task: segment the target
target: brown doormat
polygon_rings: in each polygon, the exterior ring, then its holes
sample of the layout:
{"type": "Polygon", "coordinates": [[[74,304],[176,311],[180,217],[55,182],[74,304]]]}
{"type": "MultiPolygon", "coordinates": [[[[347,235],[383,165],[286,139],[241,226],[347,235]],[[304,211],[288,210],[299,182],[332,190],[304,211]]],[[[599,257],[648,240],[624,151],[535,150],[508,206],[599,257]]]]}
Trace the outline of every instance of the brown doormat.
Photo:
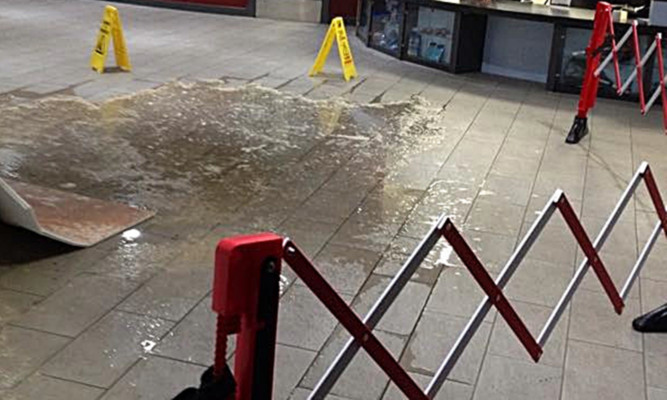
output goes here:
{"type": "Polygon", "coordinates": [[[154,212],[116,203],[104,201],[61,191],[32,185],[20,182],[0,179],[0,220],[8,224],[24,228],[49,238],[77,247],[89,247],[142,222],[154,216],[154,212]]]}

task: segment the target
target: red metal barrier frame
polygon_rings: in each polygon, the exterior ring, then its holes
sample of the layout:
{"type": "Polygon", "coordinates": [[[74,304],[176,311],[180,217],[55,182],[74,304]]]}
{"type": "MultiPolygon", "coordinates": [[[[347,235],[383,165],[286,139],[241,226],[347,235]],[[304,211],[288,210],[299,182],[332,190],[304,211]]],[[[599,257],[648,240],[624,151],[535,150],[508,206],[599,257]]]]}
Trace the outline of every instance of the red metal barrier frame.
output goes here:
{"type": "Polygon", "coordinates": [[[654,206],[661,222],[664,233],[667,235],[667,212],[664,205],[663,200],[652,173],[650,167],[647,165],[643,178],[654,206]]]}
{"type": "Polygon", "coordinates": [[[646,110],[645,103],[645,99],[643,83],[643,74],[641,62],[641,58],[640,48],[639,37],[637,29],[637,23],[632,25],[633,32],[633,36],[634,52],[636,68],[636,79],[637,79],[641,113],[644,114],[646,110]]]}
{"type": "Polygon", "coordinates": [[[543,351],[505,296],[502,291],[493,280],[469,246],[465,241],[451,221],[447,220],[441,232],[451,246],[486,294],[529,353],[535,362],[539,361],[543,351]]]}
{"type": "Polygon", "coordinates": [[[569,202],[564,193],[559,200],[557,206],[571,231],[576,239],[603,287],[603,288],[611,301],[617,314],[621,314],[624,308],[624,304],[613,282],[605,268],[598,254],[569,202]]]}
{"type": "Polygon", "coordinates": [[[428,398],[415,382],[392,356],[371,331],[343,300],[317,270],[312,263],[297,247],[292,241],[286,239],[283,257],[297,275],[355,339],[407,397],[412,400],[428,400],[428,398]]]}
{"type": "Polygon", "coordinates": [[[667,134],[667,94],[665,90],[665,85],[664,62],[662,48],[662,39],[661,34],[657,34],[655,39],[657,44],[657,54],[659,71],[660,87],[662,105],[663,115],[663,126],[665,134],[667,134]]]}

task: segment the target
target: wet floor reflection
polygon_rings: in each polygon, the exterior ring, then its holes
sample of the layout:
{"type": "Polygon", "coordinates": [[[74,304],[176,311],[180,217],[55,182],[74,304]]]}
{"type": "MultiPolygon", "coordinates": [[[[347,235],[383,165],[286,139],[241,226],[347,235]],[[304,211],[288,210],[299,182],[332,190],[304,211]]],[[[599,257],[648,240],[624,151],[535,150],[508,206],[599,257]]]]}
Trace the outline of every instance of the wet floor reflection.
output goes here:
{"type": "Polygon", "coordinates": [[[283,169],[303,157],[323,139],[337,138],[343,141],[364,143],[362,139],[370,137],[383,125],[386,114],[400,114],[401,108],[354,107],[335,101],[315,102],[252,86],[228,90],[218,83],[208,82],[188,85],[175,83],[157,89],[105,102],[98,106],[75,98],[63,98],[39,100],[15,107],[4,107],[0,116],[0,171],[3,176],[21,179],[53,187],[69,188],[103,197],[117,197],[162,209],[177,208],[183,199],[193,195],[206,202],[224,202],[224,196],[235,191],[251,191],[269,184],[272,169],[283,169]]]}
{"type": "Polygon", "coordinates": [[[255,86],[228,89],[218,82],[199,82],[193,84],[171,83],[157,89],[107,101],[98,105],[71,97],[41,99],[18,105],[0,106],[0,175],[50,187],[65,189],[99,198],[120,200],[165,212],[196,206],[214,211],[234,209],[251,198],[271,194],[271,189],[298,193],[315,187],[313,176],[321,169],[343,166],[352,155],[365,151],[370,157],[359,168],[373,165],[370,172],[383,175],[383,171],[398,164],[409,151],[409,146],[400,146],[403,137],[427,137],[428,123],[415,124],[415,102],[383,106],[355,105],[338,100],[314,101],[255,86]]]}

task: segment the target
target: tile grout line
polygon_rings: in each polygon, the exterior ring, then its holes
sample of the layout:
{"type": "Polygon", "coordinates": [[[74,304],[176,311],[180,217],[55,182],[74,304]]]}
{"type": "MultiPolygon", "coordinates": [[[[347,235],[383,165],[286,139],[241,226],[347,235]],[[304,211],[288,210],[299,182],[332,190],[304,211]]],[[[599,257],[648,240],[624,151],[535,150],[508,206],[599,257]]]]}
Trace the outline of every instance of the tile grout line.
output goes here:
{"type": "MultiPolygon", "coordinates": [[[[566,375],[568,362],[569,344],[571,340],[575,342],[578,340],[574,339],[570,339],[570,334],[572,319],[572,302],[570,302],[567,308],[567,324],[565,336],[564,355],[561,377],[560,399],[563,399],[565,388],[566,375]]],[[[586,153],[586,163],[584,171],[584,181],[582,190],[580,215],[582,216],[585,199],[586,185],[588,178],[589,159],[591,143],[591,135],[589,134],[587,139],[588,141],[588,145],[586,153]]],[[[590,120],[590,130],[594,126],[592,117],[590,120]]],[[[575,263],[574,269],[576,272],[577,267],[575,263]]]]}
{"type": "MultiPolygon", "coordinates": [[[[429,185],[429,187],[438,180],[437,176],[445,166],[447,162],[452,156],[471,128],[476,120],[498,89],[498,84],[496,84],[491,92],[485,98],[479,109],[467,125],[466,129],[461,133],[456,143],[436,173],[434,178],[429,185]]],[[[424,302],[424,307],[419,311],[419,315],[416,320],[410,332],[407,336],[407,340],[398,358],[399,362],[405,355],[420,323],[426,310],[427,304],[431,298],[437,282],[445,269],[441,269],[434,281],[433,285],[429,285],[430,287],[424,302]]],[[[465,85],[461,85],[446,103],[449,104],[461,91],[465,85]]],[[[392,383],[390,380],[385,386],[380,398],[385,397],[392,383]]],[[[446,110],[442,107],[440,111],[446,115],[446,110]]],[[[426,191],[420,200],[421,202],[426,195],[426,191]]],[[[415,206],[419,205],[419,200],[415,206]]],[[[472,210],[472,202],[471,203],[472,210]]]]}
{"type": "MultiPolygon", "coordinates": [[[[477,393],[478,386],[481,373],[484,367],[484,363],[489,355],[489,350],[495,324],[499,320],[497,312],[492,315],[490,326],[490,330],[485,342],[484,349],[479,367],[476,372],[473,384],[473,389],[472,398],[474,398],[477,393]]],[[[502,141],[484,177],[483,182],[486,182],[489,176],[493,166],[497,160],[508,137],[521,111],[526,103],[526,99],[529,98],[530,90],[529,90],[522,99],[514,115],[514,117],[511,123],[508,127],[505,133],[502,141]]],[[[473,209],[475,204],[479,198],[479,194],[481,191],[481,187],[480,187],[464,220],[467,221],[473,209]]],[[[520,228],[517,235],[521,234],[520,228]]]]}

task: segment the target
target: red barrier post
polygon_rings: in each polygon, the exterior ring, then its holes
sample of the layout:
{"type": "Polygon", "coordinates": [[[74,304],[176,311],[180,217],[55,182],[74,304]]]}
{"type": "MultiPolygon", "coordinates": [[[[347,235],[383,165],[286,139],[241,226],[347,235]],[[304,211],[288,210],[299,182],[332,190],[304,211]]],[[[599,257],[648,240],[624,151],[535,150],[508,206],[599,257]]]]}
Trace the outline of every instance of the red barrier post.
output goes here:
{"type": "Polygon", "coordinates": [[[656,35],[657,50],[658,66],[659,70],[660,88],[662,106],[663,116],[663,127],[666,134],[667,134],[667,94],[665,90],[665,82],[664,63],[662,45],[662,36],[660,33],[656,35]]]}
{"type": "Polygon", "coordinates": [[[586,49],[586,70],[578,106],[578,111],[573,124],[565,141],[571,144],[578,143],[588,132],[587,119],[588,111],[594,107],[597,95],[599,82],[599,77],[595,75],[595,71],[600,64],[601,50],[605,42],[606,37],[613,23],[612,14],[612,8],[610,4],[605,2],[598,2],[596,8],[594,20],[593,32],[588,46],[586,49]]]}
{"type": "Polygon", "coordinates": [[[283,249],[283,238],[271,233],[253,235],[239,236],[221,240],[216,251],[215,270],[212,308],[218,315],[218,326],[215,355],[214,376],[220,376],[226,368],[226,340],[228,334],[238,333],[234,363],[234,376],[236,383],[235,400],[271,399],[272,392],[281,261],[283,249]]]}

